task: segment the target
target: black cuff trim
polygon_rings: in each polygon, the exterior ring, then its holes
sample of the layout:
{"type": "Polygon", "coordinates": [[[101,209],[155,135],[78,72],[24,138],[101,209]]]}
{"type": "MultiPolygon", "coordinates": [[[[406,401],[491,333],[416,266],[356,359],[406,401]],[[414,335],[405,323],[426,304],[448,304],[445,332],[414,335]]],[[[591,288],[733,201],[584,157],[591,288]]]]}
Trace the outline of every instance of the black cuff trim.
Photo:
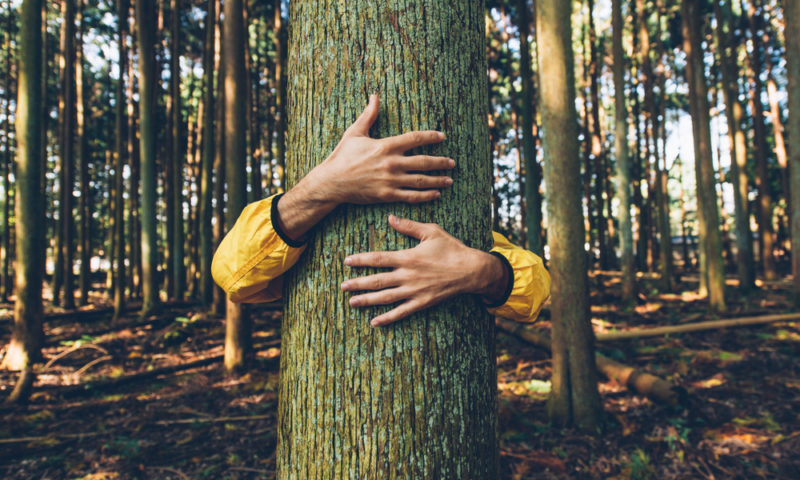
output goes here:
{"type": "Polygon", "coordinates": [[[281,239],[290,247],[297,248],[304,246],[305,242],[292,240],[283,230],[280,226],[278,208],[278,202],[283,195],[283,192],[273,197],[271,205],[271,222],[274,230],[281,239]]]}
{"type": "Polygon", "coordinates": [[[508,275],[508,281],[503,294],[497,302],[485,305],[488,308],[496,308],[502,306],[508,301],[514,286],[514,270],[507,258],[498,252],[494,251],[488,253],[500,259],[504,266],[508,275]]]}

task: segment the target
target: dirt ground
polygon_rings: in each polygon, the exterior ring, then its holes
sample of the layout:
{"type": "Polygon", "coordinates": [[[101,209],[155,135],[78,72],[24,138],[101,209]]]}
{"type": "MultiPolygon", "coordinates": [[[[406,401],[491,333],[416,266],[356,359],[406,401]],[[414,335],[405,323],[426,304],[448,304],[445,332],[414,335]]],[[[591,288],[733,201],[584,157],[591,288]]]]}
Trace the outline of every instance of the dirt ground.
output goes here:
{"type": "MultiPolygon", "coordinates": [[[[145,324],[132,313],[114,325],[106,324],[103,315],[69,316],[47,320],[46,370],[39,375],[29,406],[0,406],[0,477],[10,479],[126,479],[130,478],[215,479],[274,478],[275,461],[280,311],[266,305],[255,309],[257,364],[251,373],[236,379],[225,378],[221,366],[224,321],[187,306],[172,308],[145,324]],[[193,369],[169,371],[167,367],[196,362],[193,369]]],[[[547,423],[546,402],[550,373],[549,354],[504,333],[497,334],[501,478],[581,478],[656,479],[800,478],[800,323],[785,323],[602,343],[597,348],[611,358],[659,376],[689,391],[687,401],[680,407],[661,406],[605,379],[599,386],[606,414],[604,432],[594,437],[552,427],[547,423]]],[[[658,295],[644,279],[641,290],[649,293],[632,312],[621,312],[613,278],[593,278],[593,294],[592,319],[596,332],[709,320],[705,304],[690,292],[691,284],[680,285],[684,294],[658,295]]],[[[792,311],[788,292],[777,283],[746,299],[731,292],[731,317],[792,311]]],[[[0,370],[0,396],[7,397],[17,376],[0,370]]],[[[0,344],[7,345],[10,334],[8,318],[0,321],[0,344]]],[[[547,318],[532,328],[548,328],[547,318]]]]}

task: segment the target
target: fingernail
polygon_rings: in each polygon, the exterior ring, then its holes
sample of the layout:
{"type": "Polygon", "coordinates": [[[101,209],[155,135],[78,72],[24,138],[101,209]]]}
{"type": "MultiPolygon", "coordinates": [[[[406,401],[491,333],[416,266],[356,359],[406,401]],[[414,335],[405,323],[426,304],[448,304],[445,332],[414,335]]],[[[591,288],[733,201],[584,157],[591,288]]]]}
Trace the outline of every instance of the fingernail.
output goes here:
{"type": "Polygon", "coordinates": [[[441,192],[437,191],[435,193],[435,198],[440,198],[441,196],[441,192]]]}
{"type": "Polygon", "coordinates": [[[448,163],[451,169],[452,168],[455,166],[455,161],[452,159],[450,159],[448,163]]]}
{"type": "Polygon", "coordinates": [[[448,178],[445,179],[445,183],[448,187],[449,186],[453,184],[453,179],[448,177],[448,178]]]}
{"type": "Polygon", "coordinates": [[[391,214],[388,217],[388,221],[391,223],[395,222],[397,219],[395,215],[391,214]]]}
{"type": "Polygon", "coordinates": [[[352,262],[352,258],[350,257],[346,257],[344,261],[344,263],[346,266],[350,266],[352,262]]]}
{"type": "Polygon", "coordinates": [[[374,327],[372,328],[379,326],[379,324],[374,320],[373,319],[370,323],[371,327],[374,327]]]}
{"type": "Polygon", "coordinates": [[[349,299],[349,305],[354,307],[358,306],[359,302],[359,301],[356,296],[349,299]]]}
{"type": "Polygon", "coordinates": [[[438,134],[439,138],[443,140],[444,139],[446,138],[445,134],[442,132],[438,132],[438,134]]]}
{"type": "Polygon", "coordinates": [[[343,290],[347,290],[349,284],[347,282],[343,282],[340,287],[343,290]]]}

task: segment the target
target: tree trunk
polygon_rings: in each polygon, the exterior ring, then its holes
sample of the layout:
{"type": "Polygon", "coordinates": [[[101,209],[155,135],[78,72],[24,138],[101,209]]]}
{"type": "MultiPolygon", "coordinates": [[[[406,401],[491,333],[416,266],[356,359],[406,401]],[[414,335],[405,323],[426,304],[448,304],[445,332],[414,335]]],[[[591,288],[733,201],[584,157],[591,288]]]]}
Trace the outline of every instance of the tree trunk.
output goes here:
{"type": "Polygon", "coordinates": [[[155,23],[152,17],[155,12],[154,0],[136,0],[136,31],[138,40],[139,62],[139,87],[140,101],[139,108],[140,142],[141,194],[141,245],[143,301],[141,315],[145,316],[155,310],[160,304],[158,293],[158,267],[156,217],[156,140],[155,55],[155,23]]]}
{"type": "Polygon", "coordinates": [[[217,12],[216,5],[219,0],[207,0],[206,33],[204,52],[204,87],[203,148],[201,174],[200,199],[200,239],[200,261],[201,303],[206,306],[210,305],[213,299],[213,292],[214,286],[211,275],[211,264],[214,246],[212,230],[212,204],[213,186],[212,181],[215,146],[214,117],[215,108],[214,93],[215,37],[217,12]]]}
{"type": "Polygon", "coordinates": [[[653,119],[656,157],[656,183],[655,188],[659,238],[659,269],[661,280],[661,290],[667,292],[672,291],[674,287],[673,277],[674,271],[669,209],[670,201],[668,186],[667,156],[666,149],[667,142],[666,127],[666,65],[664,65],[664,49],[662,39],[662,18],[664,11],[663,0],[657,0],[656,5],[657,9],[656,46],[658,63],[657,72],[657,81],[659,93],[658,110],[653,119]],[[658,148],[658,138],[661,138],[661,149],[658,148]]]}
{"type": "Polygon", "coordinates": [[[88,304],[89,298],[91,267],[90,263],[91,253],[91,214],[89,162],[88,142],[86,138],[86,102],[84,93],[83,44],[83,38],[85,27],[84,11],[85,7],[84,1],[81,0],[78,10],[78,32],[75,63],[76,105],[76,156],[79,167],[79,184],[80,192],[79,213],[80,223],[79,234],[80,256],[79,285],[80,293],[78,305],[83,306],[88,304]]]}
{"type": "MultiPolygon", "coordinates": [[[[215,250],[223,238],[225,219],[224,213],[225,201],[225,178],[226,168],[223,160],[225,152],[225,122],[224,109],[225,103],[224,74],[224,65],[221,56],[223,28],[220,3],[217,3],[217,25],[215,41],[215,63],[218,74],[216,102],[218,106],[216,110],[216,145],[214,161],[214,168],[216,176],[214,187],[214,193],[216,202],[214,214],[215,218],[213,236],[215,250]]],[[[221,316],[226,313],[226,296],[222,288],[216,287],[214,291],[214,313],[221,316]]]]}
{"type": "Polygon", "coordinates": [[[689,87],[690,107],[693,125],[698,206],[697,212],[700,242],[701,266],[701,278],[705,276],[709,295],[710,306],[714,311],[721,312],[725,310],[725,280],[721,239],[718,226],[720,226],[716,194],[716,178],[713,170],[707,89],[701,42],[700,15],[694,2],[683,2],[681,11],[683,23],[684,50],[688,58],[686,72],[689,87]],[[703,256],[705,256],[706,268],[703,270],[703,256]]]}
{"type": "Polygon", "coordinates": [[[725,0],[721,8],[720,2],[714,2],[714,11],[717,18],[716,31],[722,78],[722,90],[726,107],[726,114],[728,127],[729,147],[731,154],[731,181],[733,189],[737,253],[737,268],[741,291],[747,293],[755,288],[755,269],[749,217],[746,138],[742,128],[743,108],[739,99],[738,68],[735,62],[736,49],[731,39],[732,19],[731,0],[725,0]]]}
{"type": "Polygon", "coordinates": [[[579,166],[576,124],[573,61],[570,24],[571,4],[558,0],[541,0],[537,5],[537,41],[539,66],[540,106],[544,136],[545,180],[548,187],[548,242],[551,256],[553,337],[553,359],[552,392],[548,407],[552,421],[558,425],[574,425],[583,430],[592,432],[597,430],[601,422],[601,405],[597,385],[597,373],[595,368],[593,334],[589,320],[588,286],[580,194],[579,166]]]}
{"type": "Polygon", "coordinates": [[[74,218],[73,214],[74,166],[75,161],[74,154],[76,117],[75,110],[75,0],[64,0],[63,36],[64,74],[63,92],[64,104],[62,123],[62,166],[61,211],[62,215],[61,224],[62,229],[59,247],[62,251],[63,265],[63,307],[70,310],[75,307],[74,297],[73,246],[74,218]]]}
{"type": "Polygon", "coordinates": [[[762,22],[756,11],[756,5],[750,1],[748,8],[748,16],[751,28],[753,47],[753,53],[747,56],[748,62],[750,90],[749,102],[751,107],[753,123],[753,141],[756,164],[755,182],[758,194],[757,205],[757,214],[758,218],[760,254],[765,279],[772,280],[777,279],[777,273],[774,255],[774,231],[772,223],[773,209],[773,202],[770,187],[768,167],[766,132],[764,121],[764,109],[762,99],[763,86],[760,77],[762,70],[761,56],[763,52],[761,38],[759,32],[762,22]]]}
{"type": "Polygon", "coordinates": [[[525,186],[525,217],[527,232],[528,249],[543,257],[542,213],[542,197],[540,192],[541,176],[541,168],[536,159],[536,148],[533,128],[535,113],[535,107],[533,93],[533,75],[531,65],[531,57],[528,39],[530,28],[527,0],[517,0],[518,27],[520,34],[520,65],[521,99],[522,155],[526,173],[525,186]]]}
{"type": "Polygon", "coordinates": [[[789,116],[787,122],[787,137],[791,141],[788,160],[790,177],[791,211],[792,272],[794,281],[795,299],[800,299],[800,0],[785,0],[784,5],[784,16],[786,24],[785,36],[786,40],[786,74],[788,81],[787,91],[789,116]]]}
{"type": "Polygon", "coordinates": [[[41,138],[40,118],[42,94],[42,0],[23,0],[20,9],[20,49],[18,77],[16,124],[17,156],[19,167],[16,179],[16,250],[14,324],[11,340],[1,368],[16,370],[30,369],[33,363],[40,359],[43,336],[42,321],[43,312],[42,297],[42,285],[45,255],[44,194],[41,182],[43,165],[40,146],[41,138]]]}
{"type": "Polygon", "coordinates": [[[420,149],[423,153],[456,157],[459,182],[443,193],[441,201],[425,205],[343,206],[316,227],[308,239],[308,250],[287,276],[282,338],[277,465],[279,478],[497,478],[496,405],[496,379],[493,325],[477,297],[459,297],[388,327],[370,328],[367,321],[382,309],[352,310],[338,288],[341,282],[355,273],[343,266],[344,257],[357,251],[406,249],[416,243],[390,229],[385,218],[390,213],[436,223],[471,247],[486,249],[491,246],[487,89],[484,2],[469,0],[446,2],[426,0],[410,8],[404,1],[385,0],[380,8],[361,0],[342,5],[303,1],[290,3],[291,30],[288,93],[288,186],[293,185],[332,151],[344,131],[364,107],[367,94],[380,92],[383,106],[372,134],[380,138],[412,130],[439,129],[448,135],[444,144],[420,149]]]}
{"type": "Polygon", "coordinates": [[[10,269],[11,249],[10,207],[13,195],[10,179],[10,171],[12,163],[11,115],[11,109],[13,76],[12,74],[14,57],[12,39],[12,7],[9,0],[6,27],[6,75],[4,87],[5,94],[4,117],[4,143],[5,151],[3,157],[3,187],[5,194],[3,210],[3,219],[2,226],[3,230],[2,249],[2,272],[0,272],[0,281],[2,285],[2,291],[0,295],[3,301],[7,301],[11,293],[12,285],[9,276],[10,269]]]}
{"type": "MultiPolygon", "coordinates": [[[[224,88],[226,93],[224,103],[225,158],[227,193],[225,224],[228,231],[233,227],[239,215],[246,205],[246,134],[247,130],[246,117],[246,98],[244,33],[246,29],[243,13],[243,0],[227,0],[223,3],[224,15],[222,60],[224,64],[224,88]]],[[[228,298],[226,312],[225,368],[230,373],[244,370],[251,348],[251,324],[241,304],[233,303],[228,298]]]]}
{"type": "Polygon", "coordinates": [[[180,64],[181,38],[180,20],[183,9],[181,0],[171,0],[172,17],[171,22],[170,68],[171,72],[170,82],[172,117],[171,123],[172,151],[171,159],[172,169],[172,191],[173,243],[167,246],[172,250],[171,255],[173,279],[171,296],[175,299],[182,300],[186,289],[186,279],[184,245],[184,220],[182,190],[183,182],[184,151],[181,142],[183,127],[181,99],[180,64]]]}
{"type": "MultiPolygon", "coordinates": [[[[128,100],[128,156],[131,166],[129,212],[129,226],[128,231],[131,263],[130,263],[132,272],[130,286],[131,297],[141,298],[142,286],[143,270],[141,244],[140,187],[140,138],[137,142],[137,122],[139,110],[139,105],[134,97],[134,93],[137,88],[134,69],[129,67],[128,72],[127,96],[128,100]]],[[[129,23],[131,39],[135,34],[135,22],[129,23]]],[[[131,55],[135,54],[136,42],[132,42],[130,50],[131,55]]]]}
{"type": "Polygon", "coordinates": [[[117,0],[119,57],[119,77],[116,90],[115,172],[115,191],[114,232],[116,252],[114,256],[116,261],[112,266],[116,279],[114,283],[115,287],[113,292],[114,302],[114,319],[119,318],[125,307],[125,264],[124,211],[123,195],[124,183],[123,172],[127,151],[126,140],[133,141],[133,139],[126,139],[125,133],[127,122],[125,111],[127,104],[127,99],[125,95],[125,82],[127,75],[127,57],[128,53],[126,39],[128,27],[128,0],[117,0]]]}
{"type": "Polygon", "coordinates": [[[278,176],[279,188],[285,191],[286,185],[285,169],[286,165],[285,159],[286,111],[286,81],[283,69],[286,64],[286,30],[282,21],[282,0],[275,0],[274,7],[274,17],[273,32],[276,52],[274,69],[275,71],[275,98],[276,114],[277,120],[275,124],[276,135],[276,160],[278,171],[278,176]]]}
{"type": "Polygon", "coordinates": [[[620,255],[622,271],[622,299],[625,304],[632,305],[635,300],[635,276],[633,252],[632,224],[630,215],[631,205],[630,186],[631,182],[630,159],[628,150],[627,111],[625,88],[625,59],[622,40],[623,34],[623,25],[620,0],[613,0],[612,4],[613,54],[613,71],[615,98],[615,137],[617,197],[619,203],[618,207],[620,255]]]}

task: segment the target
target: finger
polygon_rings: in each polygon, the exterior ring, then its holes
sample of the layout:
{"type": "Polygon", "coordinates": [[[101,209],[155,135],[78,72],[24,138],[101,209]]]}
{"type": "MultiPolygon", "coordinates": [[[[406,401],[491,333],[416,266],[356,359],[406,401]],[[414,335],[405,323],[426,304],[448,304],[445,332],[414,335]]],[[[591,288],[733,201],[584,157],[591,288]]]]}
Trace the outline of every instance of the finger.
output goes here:
{"type": "Polygon", "coordinates": [[[413,204],[432,201],[438,199],[441,195],[440,190],[410,190],[398,189],[395,193],[395,201],[413,204]]]}
{"type": "Polygon", "coordinates": [[[388,145],[390,149],[404,152],[410,149],[425,145],[439,143],[445,139],[445,135],[440,131],[415,131],[384,139],[384,142],[388,145]]]}
{"type": "Polygon", "coordinates": [[[392,272],[386,272],[347,280],[342,283],[341,288],[344,291],[366,291],[370,290],[375,291],[397,286],[400,282],[400,279],[392,272]]]}
{"type": "Polygon", "coordinates": [[[444,176],[435,176],[420,174],[410,174],[399,177],[400,186],[408,188],[413,188],[422,190],[433,189],[439,189],[448,187],[453,184],[452,178],[444,176]]]}
{"type": "Polygon", "coordinates": [[[407,219],[399,218],[394,215],[389,215],[389,222],[393,229],[402,234],[421,240],[427,235],[431,234],[431,229],[430,225],[407,219]]]}
{"type": "Polygon", "coordinates": [[[384,290],[357,295],[350,298],[349,303],[350,307],[366,307],[392,304],[407,299],[411,294],[409,290],[404,288],[391,288],[384,290]]]}
{"type": "Polygon", "coordinates": [[[447,157],[441,157],[425,155],[413,155],[415,156],[403,157],[400,164],[405,171],[421,171],[444,170],[448,170],[455,167],[455,161],[447,157]]]}
{"type": "Polygon", "coordinates": [[[368,105],[354,123],[349,127],[345,133],[345,135],[359,136],[369,136],[369,131],[377,118],[379,109],[379,101],[377,95],[370,95],[368,105]]]}
{"type": "Polygon", "coordinates": [[[364,267],[387,268],[392,268],[399,265],[398,252],[367,252],[348,256],[344,261],[345,265],[352,267],[364,267]]]}
{"type": "Polygon", "coordinates": [[[372,327],[384,326],[405,318],[423,309],[424,305],[421,301],[410,300],[402,304],[387,312],[372,319],[370,323],[372,327]]]}

